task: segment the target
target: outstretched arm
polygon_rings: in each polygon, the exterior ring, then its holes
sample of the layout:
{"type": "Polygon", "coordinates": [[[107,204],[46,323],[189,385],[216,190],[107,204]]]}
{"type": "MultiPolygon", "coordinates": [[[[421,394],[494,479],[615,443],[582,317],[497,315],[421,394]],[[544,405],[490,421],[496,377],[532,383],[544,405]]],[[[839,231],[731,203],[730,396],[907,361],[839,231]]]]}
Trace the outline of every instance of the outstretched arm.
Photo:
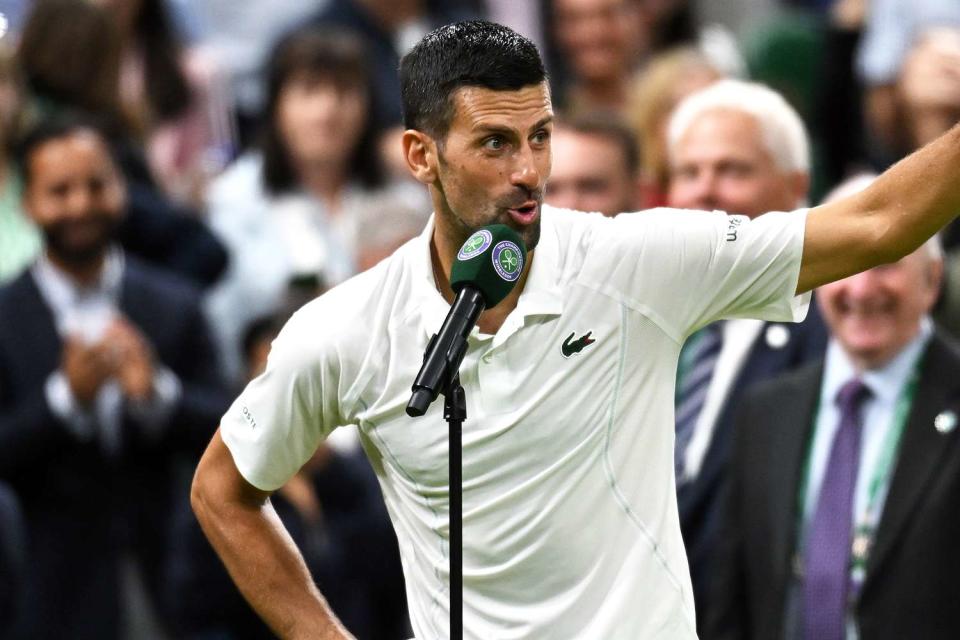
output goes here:
{"type": "Polygon", "coordinates": [[[956,125],[938,139],[894,165],[863,191],[848,198],[811,209],[807,217],[803,254],[797,294],[882,264],[893,262],[910,253],[960,213],[960,125],[956,125]]]}
{"type": "Polygon", "coordinates": [[[279,637],[287,639],[313,638],[321,640],[348,640],[352,638],[336,618],[315,585],[299,551],[283,526],[268,499],[270,494],[253,487],[240,475],[218,429],[200,462],[191,489],[191,502],[201,526],[241,592],[254,609],[279,637]]]}

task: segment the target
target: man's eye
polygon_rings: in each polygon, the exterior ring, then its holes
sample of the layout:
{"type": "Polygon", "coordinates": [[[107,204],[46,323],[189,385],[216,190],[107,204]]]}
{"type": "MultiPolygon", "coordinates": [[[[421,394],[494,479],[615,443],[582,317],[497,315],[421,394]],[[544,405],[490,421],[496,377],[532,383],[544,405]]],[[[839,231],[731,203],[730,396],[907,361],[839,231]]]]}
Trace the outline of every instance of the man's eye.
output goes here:
{"type": "Polygon", "coordinates": [[[482,143],[485,149],[493,151],[497,151],[502,150],[505,144],[503,139],[498,137],[492,137],[487,139],[482,143]]]}
{"type": "Polygon", "coordinates": [[[532,139],[535,144],[545,144],[550,138],[550,131],[542,130],[536,133],[535,133],[532,139]]]}

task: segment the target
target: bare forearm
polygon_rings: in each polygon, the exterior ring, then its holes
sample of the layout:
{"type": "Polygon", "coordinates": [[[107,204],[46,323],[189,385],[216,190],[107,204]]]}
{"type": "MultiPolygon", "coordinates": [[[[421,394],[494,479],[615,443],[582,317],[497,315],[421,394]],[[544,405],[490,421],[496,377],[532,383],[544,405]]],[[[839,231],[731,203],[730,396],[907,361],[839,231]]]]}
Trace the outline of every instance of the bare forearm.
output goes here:
{"type": "Polygon", "coordinates": [[[241,592],[254,609],[279,637],[286,639],[346,640],[352,638],[340,624],[317,589],[299,552],[267,498],[269,494],[249,485],[237,471],[232,458],[218,431],[214,436],[198,467],[191,493],[192,506],[205,533],[241,592]]]}
{"type": "Polygon", "coordinates": [[[802,264],[797,289],[799,293],[888,262],[893,262],[910,253],[960,213],[960,124],[937,140],[896,164],[860,193],[812,209],[807,217],[802,264]]]}
{"type": "Polygon", "coordinates": [[[269,502],[258,510],[235,506],[214,510],[202,499],[194,498],[194,508],[205,533],[220,557],[238,588],[253,608],[280,638],[299,638],[344,639],[350,637],[336,619],[315,586],[301,555],[286,531],[269,502]]]}
{"type": "Polygon", "coordinates": [[[878,178],[864,194],[868,210],[882,211],[889,221],[888,232],[880,237],[882,249],[889,252],[888,259],[897,259],[911,252],[960,214],[960,125],[956,125],[940,138],[898,163],[878,178]]]}

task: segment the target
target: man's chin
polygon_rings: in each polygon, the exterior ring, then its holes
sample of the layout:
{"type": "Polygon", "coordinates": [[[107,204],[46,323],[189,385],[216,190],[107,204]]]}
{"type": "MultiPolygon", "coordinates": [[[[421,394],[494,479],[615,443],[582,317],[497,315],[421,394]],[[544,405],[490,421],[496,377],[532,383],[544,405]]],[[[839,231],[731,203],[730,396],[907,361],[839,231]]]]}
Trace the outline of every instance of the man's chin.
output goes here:
{"type": "Polygon", "coordinates": [[[88,245],[76,246],[48,244],[46,249],[54,260],[69,267],[80,268],[91,266],[100,260],[106,252],[110,243],[97,243],[88,245]]]}

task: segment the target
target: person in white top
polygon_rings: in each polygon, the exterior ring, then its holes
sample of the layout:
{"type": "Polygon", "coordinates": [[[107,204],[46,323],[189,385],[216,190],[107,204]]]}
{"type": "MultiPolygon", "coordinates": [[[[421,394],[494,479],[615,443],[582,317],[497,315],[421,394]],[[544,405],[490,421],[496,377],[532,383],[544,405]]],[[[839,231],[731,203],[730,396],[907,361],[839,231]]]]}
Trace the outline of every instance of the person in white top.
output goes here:
{"type": "Polygon", "coordinates": [[[197,469],[191,499],[198,518],[242,593],[270,626],[284,638],[350,638],[330,612],[270,507],[269,494],[294,473],[336,426],[356,422],[380,480],[399,539],[414,631],[421,640],[448,637],[449,551],[446,429],[437,403],[421,419],[408,419],[403,413],[425,346],[453,298],[447,275],[460,245],[478,227],[499,221],[519,232],[532,252],[517,287],[504,301],[482,314],[461,370],[469,404],[464,436],[464,638],[694,639],[691,587],[678,523],[673,470],[673,388],[678,353],[687,334],[722,316],[800,319],[806,303],[794,295],[908,252],[960,211],[960,127],[849,200],[806,211],[769,214],[755,220],[716,213],[653,212],[610,219],[540,206],[550,167],[551,102],[544,68],[534,45],[505,27],[481,21],[444,26],[425,37],[404,59],[400,69],[406,124],[402,145],[410,170],[431,191],[435,217],[424,233],[377,267],[335,288],[294,315],[275,343],[265,373],[250,384],[229,410],[197,469]]]}
{"type": "Polygon", "coordinates": [[[210,227],[230,251],[230,267],[206,298],[206,308],[228,377],[239,384],[242,380],[241,336],[250,323],[287,309],[288,301],[302,290],[321,290],[344,281],[358,271],[361,223],[377,215],[381,224],[385,212],[414,209],[421,213],[418,229],[425,223],[426,192],[419,184],[388,179],[375,150],[376,130],[370,112],[373,87],[363,42],[356,34],[305,26],[290,32],[277,44],[267,62],[265,126],[259,148],[244,155],[212,183],[206,195],[210,227]]]}

